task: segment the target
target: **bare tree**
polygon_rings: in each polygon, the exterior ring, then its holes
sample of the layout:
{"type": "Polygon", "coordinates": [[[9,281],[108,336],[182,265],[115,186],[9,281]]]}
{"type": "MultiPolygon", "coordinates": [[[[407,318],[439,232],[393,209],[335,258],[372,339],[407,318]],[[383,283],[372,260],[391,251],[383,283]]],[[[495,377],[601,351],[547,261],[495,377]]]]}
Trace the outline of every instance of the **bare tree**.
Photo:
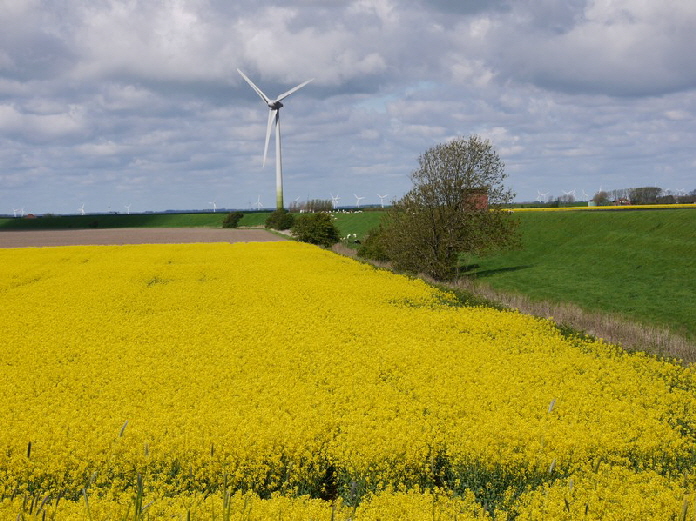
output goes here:
{"type": "Polygon", "coordinates": [[[662,189],[657,187],[640,187],[638,188],[633,188],[629,189],[629,198],[633,204],[656,204],[658,197],[662,191],[662,189]]]}
{"type": "Polygon", "coordinates": [[[594,195],[593,200],[593,202],[598,206],[604,205],[608,203],[609,201],[609,193],[605,191],[599,191],[594,195]]]}

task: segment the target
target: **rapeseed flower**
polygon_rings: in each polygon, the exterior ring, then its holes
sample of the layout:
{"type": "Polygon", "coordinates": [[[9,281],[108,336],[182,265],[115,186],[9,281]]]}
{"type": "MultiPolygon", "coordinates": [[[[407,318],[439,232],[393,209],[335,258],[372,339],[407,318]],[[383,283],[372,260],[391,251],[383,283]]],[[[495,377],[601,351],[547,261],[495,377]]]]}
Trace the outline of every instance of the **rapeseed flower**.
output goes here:
{"type": "Polygon", "coordinates": [[[0,250],[2,305],[0,358],[0,518],[14,518],[38,507],[59,519],[83,519],[87,505],[95,519],[121,515],[142,496],[151,516],[207,518],[226,507],[230,512],[282,512],[289,518],[385,519],[416,518],[427,508],[429,517],[468,519],[504,518],[509,512],[528,519],[573,519],[568,512],[615,512],[639,512],[642,519],[663,519],[691,508],[694,486],[687,472],[694,462],[696,388],[693,370],[640,354],[630,354],[600,341],[565,337],[551,322],[508,311],[460,307],[454,295],[409,278],[378,270],[306,244],[284,243],[114,246],[0,250]]]}

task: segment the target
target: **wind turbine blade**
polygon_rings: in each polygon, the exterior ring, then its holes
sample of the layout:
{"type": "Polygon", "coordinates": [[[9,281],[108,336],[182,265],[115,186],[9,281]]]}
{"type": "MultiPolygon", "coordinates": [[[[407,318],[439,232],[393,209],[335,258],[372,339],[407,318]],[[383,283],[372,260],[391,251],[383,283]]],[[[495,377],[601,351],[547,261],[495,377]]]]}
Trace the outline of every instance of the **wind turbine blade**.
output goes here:
{"type": "Polygon", "coordinates": [[[315,79],[310,79],[293,88],[286,92],[280,95],[275,101],[281,101],[285,98],[303,87],[315,79]]]}
{"type": "Polygon", "coordinates": [[[269,104],[273,102],[253,83],[241,70],[237,68],[237,71],[244,79],[257,93],[266,104],[269,104]]]}
{"type": "Polygon", "coordinates": [[[266,137],[265,141],[263,161],[263,166],[265,166],[270,138],[274,121],[275,121],[277,125],[277,116],[278,110],[269,110],[269,117],[268,121],[266,137]]]}

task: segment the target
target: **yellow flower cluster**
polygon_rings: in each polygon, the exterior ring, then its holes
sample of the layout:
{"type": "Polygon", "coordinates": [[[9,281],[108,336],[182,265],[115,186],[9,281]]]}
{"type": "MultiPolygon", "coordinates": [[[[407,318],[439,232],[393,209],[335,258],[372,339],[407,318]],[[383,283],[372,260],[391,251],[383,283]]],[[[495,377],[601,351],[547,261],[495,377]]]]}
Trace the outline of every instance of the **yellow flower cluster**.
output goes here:
{"type": "MultiPolygon", "coordinates": [[[[249,521],[264,521],[281,519],[287,521],[329,520],[374,521],[424,521],[456,519],[460,521],[489,521],[493,518],[485,512],[470,492],[456,498],[449,494],[414,489],[406,492],[382,491],[357,505],[351,506],[342,501],[329,502],[304,496],[298,497],[275,495],[263,500],[253,493],[213,494],[209,496],[184,494],[168,498],[161,498],[142,505],[142,514],[139,518],[133,500],[127,496],[119,500],[87,497],[80,502],[70,501],[59,501],[57,505],[39,500],[24,506],[23,519],[58,519],[63,521],[151,519],[249,521]]],[[[2,518],[15,521],[22,509],[17,507],[17,502],[5,501],[0,503],[0,515],[8,514],[2,518]]]]}
{"type": "Polygon", "coordinates": [[[628,354],[599,341],[563,336],[551,322],[512,312],[460,307],[454,296],[418,281],[375,269],[304,243],[276,243],[116,246],[0,250],[0,291],[4,308],[0,324],[0,519],[47,513],[57,519],[105,519],[146,508],[152,518],[207,519],[227,509],[228,519],[264,517],[343,519],[506,519],[573,519],[587,511],[588,519],[665,519],[693,511],[693,483],[687,471],[694,463],[696,428],[695,371],[637,354],[628,354]]]}

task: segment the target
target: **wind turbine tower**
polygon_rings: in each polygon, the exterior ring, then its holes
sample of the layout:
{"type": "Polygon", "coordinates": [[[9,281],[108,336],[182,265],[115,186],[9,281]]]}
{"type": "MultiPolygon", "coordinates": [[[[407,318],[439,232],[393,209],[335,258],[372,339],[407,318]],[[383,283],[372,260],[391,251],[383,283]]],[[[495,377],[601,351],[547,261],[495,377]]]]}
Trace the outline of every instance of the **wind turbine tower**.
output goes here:
{"type": "Polygon", "coordinates": [[[388,195],[389,194],[381,195],[377,194],[380,199],[381,208],[384,208],[384,200],[388,195]]]}
{"type": "Polygon", "coordinates": [[[357,196],[355,193],[354,195],[356,199],[356,207],[359,208],[360,208],[360,201],[366,197],[364,196],[357,196]]]}
{"type": "Polygon", "coordinates": [[[244,79],[267,105],[270,109],[264,149],[264,155],[263,164],[265,165],[272,127],[275,126],[276,166],[276,205],[278,210],[284,208],[282,174],[281,144],[281,140],[279,118],[279,109],[284,106],[281,101],[309,83],[312,79],[306,81],[300,84],[279,96],[274,100],[268,98],[240,69],[236,69],[244,79]]]}

